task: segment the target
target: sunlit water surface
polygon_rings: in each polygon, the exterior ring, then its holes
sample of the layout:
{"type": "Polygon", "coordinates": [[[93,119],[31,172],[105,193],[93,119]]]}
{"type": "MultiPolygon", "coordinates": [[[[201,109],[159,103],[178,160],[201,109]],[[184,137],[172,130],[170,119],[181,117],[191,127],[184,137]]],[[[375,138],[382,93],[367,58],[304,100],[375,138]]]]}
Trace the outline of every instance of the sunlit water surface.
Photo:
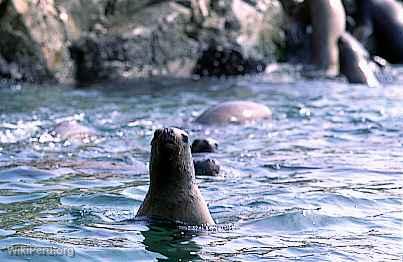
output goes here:
{"type": "Polygon", "coordinates": [[[308,261],[401,261],[403,234],[402,178],[403,172],[403,80],[397,78],[379,89],[358,85],[349,85],[340,80],[305,81],[292,79],[285,73],[248,78],[201,81],[167,80],[139,81],[123,84],[116,83],[100,85],[89,89],[77,89],[56,86],[42,87],[4,85],[0,90],[0,261],[30,259],[41,261],[74,261],[85,260],[104,261],[177,260],[288,261],[294,259],[308,261]],[[216,222],[223,225],[233,225],[232,230],[216,232],[195,232],[132,221],[148,189],[149,180],[147,168],[153,131],[164,126],[175,126],[187,130],[192,138],[208,136],[220,141],[219,152],[209,156],[220,162],[222,169],[221,176],[198,178],[198,183],[216,222]],[[273,120],[238,126],[206,127],[193,123],[195,117],[208,107],[222,101],[240,99],[260,102],[272,108],[273,120]],[[56,124],[65,119],[75,119],[96,130],[97,136],[85,141],[63,141],[50,133],[56,124]],[[10,248],[22,246],[74,248],[74,256],[12,256],[10,248]]]}

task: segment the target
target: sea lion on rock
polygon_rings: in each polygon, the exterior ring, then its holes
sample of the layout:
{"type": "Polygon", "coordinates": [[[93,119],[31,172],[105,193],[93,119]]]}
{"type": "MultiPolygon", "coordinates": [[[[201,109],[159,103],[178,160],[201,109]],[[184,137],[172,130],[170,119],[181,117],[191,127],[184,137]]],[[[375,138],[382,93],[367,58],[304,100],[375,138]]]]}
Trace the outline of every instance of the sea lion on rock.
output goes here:
{"type": "Polygon", "coordinates": [[[141,217],[161,219],[173,222],[183,223],[189,225],[210,225],[215,224],[211,216],[206,203],[195,181],[195,174],[188,135],[182,130],[175,128],[165,128],[156,130],[151,143],[150,174],[150,186],[145,198],[137,213],[136,217],[141,217]]]}
{"type": "Polygon", "coordinates": [[[313,63],[319,67],[319,69],[325,70],[325,73],[330,76],[335,76],[339,74],[339,58],[337,41],[341,35],[345,30],[346,18],[345,11],[341,0],[309,0],[310,13],[312,28],[312,41],[313,63]]]}
{"type": "Polygon", "coordinates": [[[343,75],[345,75],[350,83],[354,83],[365,84],[372,87],[375,87],[380,85],[375,75],[374,71],[377,66],[371,61],[368,53],[365,49],[353,36],[348,33],[344,33],[339,39],[338,41],[340,57],[340,70],[343,75]]]}
{"type": "Polygon", "coordinates": [[[357,10],[357,22],[358,26],[354,33],[355,36],[367,47],[372,36],[375,45],[375,49],[371,54],[379,55],[387,60],[391,63],[403,63],[403,4],[394,0],[356,0],[357,10]]]}
{"type": "Polygon", "coordinates": [[[212,125],[216,124],[237,123],[243,123],[247,122],[261,119],[270,118],[272,114],[270,109],[264,105],[253,102],[245,101],[233,101],[221,103],[208,109],[197,118],[196,122],[203,124],[212,125]]]}
{"type": "Polygon", "coordinates": [[[218,143],[216,140],[209,138],[205,138],[203,139],[195,139],[192,144],[191,146],[191,150],[192,154],[197,153],[212,153],[216,151],[218,147],[218,143]]]}

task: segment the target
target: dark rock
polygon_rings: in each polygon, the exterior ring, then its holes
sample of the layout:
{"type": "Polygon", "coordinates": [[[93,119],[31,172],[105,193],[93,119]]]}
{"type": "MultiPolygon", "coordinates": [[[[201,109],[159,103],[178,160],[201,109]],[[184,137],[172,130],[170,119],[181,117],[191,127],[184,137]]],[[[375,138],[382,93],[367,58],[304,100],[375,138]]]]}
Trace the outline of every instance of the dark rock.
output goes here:
{"type": "MultiPolygon", "coordinates": [[[[103,30],[93,30],[93,34],[85,35],[73,42],[70,50],[76,65],[76,79],[81,82],[92,82],[100,80],[122,79],[160,75],[168,75],[176,77],[189,77],[193,74],[214,76],[250,74],[264,71],[265,65],[263,61],[273,59],[275,47],[273,41],[280,27],[276,24],[265,21],[265,14],[258,12],[256,8],[246,4],[239,0],[211,1],[202,0],[193,2],[179,1],[175,2],[163,1],[142,1],[136,4],[126,3],[126,7],[119,1],[107,4],[107,10],[108,18],[100,19],[103,30]],[[211,61],[208,56],[212,52],[219,57],[218,66],[211,66],[218,61],[211,61]],[[222,50],[218,50],[222,46],[226,47],[222,50]]],[[[272,14],[277,9],[273,6],[268,13],[272,14]]],[[[278,13],[272,21],[280,20],[278,13]]]]}
{"type": "Polygon", "coordinates": [[[305,2],[307,1],[302,2],[297,0],[280,0],[282,6],[284,11],[287,15],[286,21],[283,26],[285,36],[284,47],[281,54],[280,60],[289,62],[294,63],[305,63],[310,60],[311,56],[312,56],[311,51],[311,37],[308,29],[311,22],[310,19],[310,15],[309,6],[305,2]]]}
{"type": "Polygon", "coordinates": [[[39,82],[49,81],[68,82],[74,78],[80,82],[88,82],[165,75],[176,77],[190,77],[198,59],[204,61],[203,55],[216,46],[225,46],[223,52],[216,50],[222,56],[224,69],[219,72],[215,69],[207,70],[214,75],[231,75],[258,72],[264,68],[264,63],[276,59],[278,44],[282,42],[282,25],[283,13],[276,0],[258,0],[245,2],[241,0],[198,1],[128,0],[56,0],[52,1],[36,0],[0,0],[0,56],[3,58],[0,63],[0,77],[18,79],[22,81],[39,82]],[[226,59],[237,66],[224,64],[226,59]]]}
{"type": "Polygon", "coordinates": [[[100,81],[104,80],[113,79],[116,74],[113,70],[112,66],[107,64],[104,60],[108,61],[108,51],[116,51],[115,46],[109,47],[114,43],[110,43],[111,39],[112,38],[108,38],[106,42],[102,42],[92,37],[86,37],[82,38],[69,47],[71,57],[75,62],[75,79],[81,83],[91,83],[95,81],[100,81]]]}
{"type": "Polygon", "coordinates": [[[196,65],[193,71],[193,74],[201,77],[210,76],[220,77],[223,76],[233,76],[240,75],[261,73],[265,70],[266,64],[262,61],[256,60],[252,58],[247,58],[243,55],[239,49],[237,51],[236,47],[229,47],[217,46],[213,45],[208,47],[205,51],[203,51],[199,59],[197,60],[196,65]]]}
{"type": "Polygon", "coordinates": [[[5,61],[0,55],[0,78],[18,80],[22,80],[22,75],[19,71],[18,66],[13,63],[10,64],[5,61]]]}

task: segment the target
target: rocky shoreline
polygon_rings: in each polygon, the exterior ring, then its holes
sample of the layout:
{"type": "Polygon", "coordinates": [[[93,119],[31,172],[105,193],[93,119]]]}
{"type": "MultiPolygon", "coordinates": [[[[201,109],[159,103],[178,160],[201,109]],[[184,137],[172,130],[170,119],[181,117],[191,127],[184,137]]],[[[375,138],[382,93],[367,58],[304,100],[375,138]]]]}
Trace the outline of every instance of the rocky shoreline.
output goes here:
{"type": "Polygon", "coordinates": [[[219,52],[222,48],[234,50],[247,60],[244,64],[253,64],[257,61],[264,63],[276,61],[280,56],[284,41],[283,23],[285,15],[278,0],[257,0],[253,1],[235,0],[210,1],[206,0],[140,0],[136,1],[124,0],[0,0],[0,78],[27,82],[40,83],[48,82],[67,83],[77,82],[86,83],[109,80],[116,80],[155,76],[187,77],[191,76],[196,63],[205,49],[214,46],[219,52]]]}

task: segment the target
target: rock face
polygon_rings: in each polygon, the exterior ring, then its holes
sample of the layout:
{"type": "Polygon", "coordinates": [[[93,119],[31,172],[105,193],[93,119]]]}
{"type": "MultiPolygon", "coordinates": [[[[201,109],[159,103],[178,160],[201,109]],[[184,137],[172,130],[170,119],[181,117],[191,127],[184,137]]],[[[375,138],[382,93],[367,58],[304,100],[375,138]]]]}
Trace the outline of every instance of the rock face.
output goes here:
{"type": "Polygon", "coordinates": [[[160,75],[167,75],[175,77],[190,76],[201,53],[213,45],[226,47],[239,51],[245,58],[264,62],[273,61],[282,45],[283,37],[281,26],[284,15],[278,0],[152,0],[0,0],[0,77],[34,82],[53,81],[65,82],[74,79],[80,82],[88,82],[160,75]]]}
{"type": "Polygon", "coordinates": [[[3,58],[0,64],[0,76],[20,80],[32,82],[40,82],[54,80],[63,81],[71,76],[72,69],[72,65],[66,48],[67,44],[63,25],[54,4],[51,0],[46,1],[34,0],[29,1],[23,0],[4,0],[0,2],[0,54],[3,58]]]}

